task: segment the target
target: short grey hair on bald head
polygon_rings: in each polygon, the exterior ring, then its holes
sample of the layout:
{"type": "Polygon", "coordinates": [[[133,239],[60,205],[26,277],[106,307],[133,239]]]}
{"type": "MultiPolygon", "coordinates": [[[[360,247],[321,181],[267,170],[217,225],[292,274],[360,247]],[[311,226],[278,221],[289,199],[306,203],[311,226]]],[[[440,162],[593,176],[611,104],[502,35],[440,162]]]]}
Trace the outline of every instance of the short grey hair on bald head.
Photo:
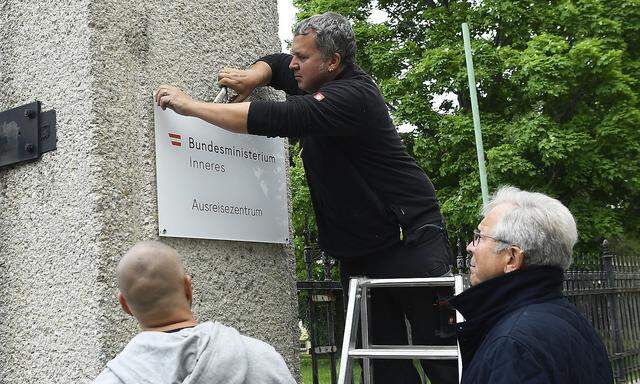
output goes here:
{"type": "Polygon", "coordinates": [[[294,36],[301,35],[305,35],[312,31],[316,33],[315,39],[317,47],[326,59],[333,57],[334,53],[339,53],[343,64],[351,65],[355,63],[356,47],[355,36],[350,23],[345,17],[337,13],[331,12],[315,15],[303,20],[295,27],[294,36]]]}
{"type": "MultiPolygon", "coordinates": [[[[524,253],[524,266],[556,266],[564,270],[568,268],[572,261],[572,250],[578,238],[576,223],[570,211],[558,200],[541,193],[523,191],[515,187],[503,186],[496,191],[489,204],[481,210],[484,217],[494,208],[503,204],[508,204],[514,207],[506,211],[492,230],[491,236],[508,241],[522,249],[524,253]]],[[[510,244],[498,242],[496,253],[506,249],[510,244]]]]}

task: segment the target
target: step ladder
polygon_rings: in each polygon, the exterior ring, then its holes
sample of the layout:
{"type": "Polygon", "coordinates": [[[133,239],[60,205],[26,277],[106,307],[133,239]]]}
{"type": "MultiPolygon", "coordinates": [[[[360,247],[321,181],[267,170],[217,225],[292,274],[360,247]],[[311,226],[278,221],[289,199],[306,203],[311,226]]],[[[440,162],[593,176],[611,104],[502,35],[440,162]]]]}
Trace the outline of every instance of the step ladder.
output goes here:
{"type": "MultiPolygon", "coordinates": [[[[458,376],[460,382],[462,371],[462,363],[458,344],[449,346],[407,346],[373,345],[369,343],[368,294],[368,290],[372,288],[403,287],[453,287],[455,296],[462,292],[464,288],[463,276],[458,275],[447,277],[415,278],[382,279],[352,278],[349,285],[348,307],[346,316],[338,384],[351,384],[352,380],[354,359],[362,359],[362,364],[364,384],[372,384],[370,359],[410,359],[437,360],[458,359],[458,376]],[[357,332],[359,320],[362,328],[362,349],[356,349],[357,332]]],[[[464,321],[462,315],[456,311],[456,322],[464,321]]]]}

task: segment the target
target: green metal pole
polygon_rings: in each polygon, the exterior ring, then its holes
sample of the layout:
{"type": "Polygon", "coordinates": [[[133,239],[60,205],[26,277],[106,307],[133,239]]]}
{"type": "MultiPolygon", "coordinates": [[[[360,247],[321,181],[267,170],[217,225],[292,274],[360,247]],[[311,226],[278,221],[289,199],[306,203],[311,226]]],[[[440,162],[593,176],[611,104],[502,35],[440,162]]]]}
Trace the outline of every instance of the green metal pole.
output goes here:
{"type": "Polygon", "coordinates": [[[488,192],[487,177],[485,165],[484,153],[481,129],[479,112],[476,89],[475,73],[474,72],[471,48],[469,28],[467,23],[463,23],[462,26],[467,69],[468,75],[468,81],[472,108],[472,112],[475,136],[478,164],[480,177],[482,196],[484,206],[488,205],[488,192]]]}

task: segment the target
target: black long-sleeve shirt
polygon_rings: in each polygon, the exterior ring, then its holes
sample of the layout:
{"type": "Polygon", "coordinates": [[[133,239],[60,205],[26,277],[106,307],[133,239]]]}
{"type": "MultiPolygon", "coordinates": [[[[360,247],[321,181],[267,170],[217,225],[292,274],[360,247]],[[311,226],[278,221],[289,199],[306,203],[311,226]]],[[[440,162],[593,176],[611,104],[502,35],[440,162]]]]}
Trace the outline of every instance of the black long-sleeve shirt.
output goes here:
{"type": "Polygon", "coordinates": [[[420,242],[431,225],[441,225],[442,219],[432,183],[407,152],[391,120],[384,100],[372,78],[356,66],[344,68],[336,79],[325,84],[314,94],[307,94],[299,88],[289,65],[292,56],[285,54],[274,54],[258,59],[271,66],[272,76],[270,86],[284,91],[289,95],[286,102],[255,101],[250,104],[247,132],[258,135],[302,138],[302,156],[317,222],[319,246],[333,256],[340,258],[355,257],[378,253],[404,239],[407,243],[420,242]]]}

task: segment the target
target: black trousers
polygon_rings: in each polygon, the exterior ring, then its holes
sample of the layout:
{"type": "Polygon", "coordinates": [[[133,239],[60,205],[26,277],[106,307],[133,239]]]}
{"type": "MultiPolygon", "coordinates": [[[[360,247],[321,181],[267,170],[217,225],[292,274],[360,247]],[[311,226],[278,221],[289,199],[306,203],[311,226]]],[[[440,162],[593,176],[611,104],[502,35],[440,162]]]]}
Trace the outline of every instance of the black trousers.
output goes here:
{"type": "MultiPolygon", "coordinates": [[[[371,289],[369,328],[369,339],[372,344],[387,345],[408,345],[408,335],[405,317],[410,324],[412,345],[455,345],[455,336],[444,336],[439,333],[441,317],[437,304],[438,296],[435,288],[403,288],[377,288],[371,289]]],[[[435,229],[429,239],[417,245],[399,244],[380,254],[357,258],[340,260],[342,286],[347,295],[350,277],[391,278],[428,277],[442,276],[450,271],[449,263],[451,251],[444,235],[435,229]]],[[[382,360],[372,359],[373,379],[374,384],[420,384],[420,377],[411,360],[382,360]]],[[[457,360],[422,360],[421,365],[432,384],[458,383],[457,360]]]]}

